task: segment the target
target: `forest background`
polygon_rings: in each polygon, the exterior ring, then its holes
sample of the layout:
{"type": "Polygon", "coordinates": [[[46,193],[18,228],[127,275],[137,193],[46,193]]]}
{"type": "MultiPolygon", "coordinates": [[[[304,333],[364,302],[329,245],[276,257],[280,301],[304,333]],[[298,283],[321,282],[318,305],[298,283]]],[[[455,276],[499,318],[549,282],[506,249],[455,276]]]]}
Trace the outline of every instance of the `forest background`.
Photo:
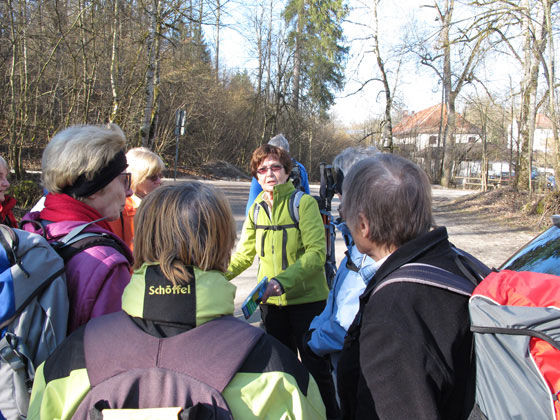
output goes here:
{"type": "Polygon", "coordinates": [[[513,190],[533,192],[530,172],[533,165],[532,142],[537,112],[545,114],[553,123],[553,144],[549,158],[560,180],[559,110],[557,65],[560,7],[558,0],[409,0],[398,4],[387,0],[297,0],[245,2],[241,0],[4,0],[0,5],[0,112],[0,152],[8,159],[16,179],[26,179],[26,170],[39,169],[42,150],[54,133],[69,125],[117,123],[125,130],[131,146],[147,146],[162,155],[171,169],[177,160],[179,170],[190,171],[221,160],[247,171],[252,151],[280,131],[290,140],[292,155],[306,165],[312,179],[318,180],[320,162],[329,162],[343,147],[376,145],[380,150],[407,155],[391,131],[411,107],[411,90],[428,91],[447,109],[438,140],[440,169],[432,178],[434,182],[452,186],[462,157],[455,141],[457,111],[480,128],[478,157],[487,172],[489,160],[509,159],[514,169],[513,190]],[[340,110],[354,100],[353,109],[368,108],[362,120],[340,120],[340,110]],[[176,113],[185,111],[185,133],[176,133],[176,113]],[[227,67],[231,57],[241,52],[245,58],[243,66],[227,67]],[[223,41],[232,30],[244,40],[240,46],[223,41]],[[510,131],[514,119],[518,126],[514,143],[510,131]]]}

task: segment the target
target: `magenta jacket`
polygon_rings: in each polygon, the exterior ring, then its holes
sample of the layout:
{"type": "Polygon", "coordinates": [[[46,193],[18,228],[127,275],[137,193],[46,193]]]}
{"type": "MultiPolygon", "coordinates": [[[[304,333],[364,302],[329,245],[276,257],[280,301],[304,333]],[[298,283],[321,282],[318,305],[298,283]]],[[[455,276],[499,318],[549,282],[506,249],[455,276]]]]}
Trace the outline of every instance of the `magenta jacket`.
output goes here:
{"type": "MultiPolygon", "coordinates": [[[[121,244],[127,255],[123,255],[114,248],[107,246],[95,246],[78,253],[70,259],[66,265],[66,275],[70,307],[68,325],[68,334],[92,318],[121,310],[121,299],[124,288],[129,283],[131,275],[130,271],[132,259],[132,255],[122,240],[112,233],[94,224],[87,227],[83,232],[96,232],[108,234],[121,244]]],[[[84,224],[84,221],[65,221],[47,224],[46,229],[46,236],[49,241],[60,239],[77,226],[84,224]]],[[[40,233],[39,228],[32,223],[25,223],[24,229],[31,232],[40,233]]],[[[22,220],[39,220],[39,211],[26,214],[22,220]]]]}

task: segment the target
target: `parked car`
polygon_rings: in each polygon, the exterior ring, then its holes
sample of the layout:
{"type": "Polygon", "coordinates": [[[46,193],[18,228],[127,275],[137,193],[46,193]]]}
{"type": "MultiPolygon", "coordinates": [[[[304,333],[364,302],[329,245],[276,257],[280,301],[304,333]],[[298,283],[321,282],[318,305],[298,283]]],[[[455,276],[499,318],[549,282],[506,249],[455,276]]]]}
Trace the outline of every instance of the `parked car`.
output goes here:
{"type": "Polygon", "coordinates": [[[504,263],[500,268],[518,271],[531,271],[551,274],[560,275],[560,215],[552,216],[552,226],[525,245],[504,263]]]}

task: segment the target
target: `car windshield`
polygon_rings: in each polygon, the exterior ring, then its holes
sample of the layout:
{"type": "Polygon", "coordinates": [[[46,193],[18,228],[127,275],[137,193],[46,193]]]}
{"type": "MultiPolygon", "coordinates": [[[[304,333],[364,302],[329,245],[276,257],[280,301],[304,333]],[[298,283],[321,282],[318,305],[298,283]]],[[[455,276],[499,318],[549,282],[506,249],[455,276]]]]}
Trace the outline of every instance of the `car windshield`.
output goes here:
{"type": "Polygon", "coordinates": [[[532,271],[557,275],[560,275],[560,227],[553,226],[534,239],[501,266],[500,269],[506,269],[518,271],[532,271]]]}

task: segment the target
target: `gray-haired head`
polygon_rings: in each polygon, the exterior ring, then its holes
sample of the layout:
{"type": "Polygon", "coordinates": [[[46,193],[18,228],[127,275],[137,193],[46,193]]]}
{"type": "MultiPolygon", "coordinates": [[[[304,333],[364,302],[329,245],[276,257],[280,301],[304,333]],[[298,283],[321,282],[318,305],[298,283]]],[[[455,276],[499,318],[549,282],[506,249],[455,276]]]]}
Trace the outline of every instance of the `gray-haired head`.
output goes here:
{"type": "Polygon", "coordinates": [[[289,143],[287,139],[285,138],[283,134],[278,134],[269,140],[268,144],[271,145],[278,147],[284,150],[289,153],[289,143]]]}
{"type": "Polygon", "coordinates": [[[349,147],[340,152],[333,160],[333,168],[336,172],[341,171],[343,175],[347,175],[351,167],[356,163],[366,158],[372,157],[380,152],[374,145],[369,147],[349,147]]]}
{"type": "Polygon", "coordinates": [[[379,153],[373,157],[365,159],[359,162],[352,167],[344,180],[343,187],[343,202],[345,219],[351,230],[358,227],[360,220],[364,220],[369,226],[369,240],[379,245],[395,246],[399,247],[405,243],[429,231],[432,225],[431,194],[431,187],[429,179],[425,172],[416,164],[404,158],[391,154],[379,153]]]}

